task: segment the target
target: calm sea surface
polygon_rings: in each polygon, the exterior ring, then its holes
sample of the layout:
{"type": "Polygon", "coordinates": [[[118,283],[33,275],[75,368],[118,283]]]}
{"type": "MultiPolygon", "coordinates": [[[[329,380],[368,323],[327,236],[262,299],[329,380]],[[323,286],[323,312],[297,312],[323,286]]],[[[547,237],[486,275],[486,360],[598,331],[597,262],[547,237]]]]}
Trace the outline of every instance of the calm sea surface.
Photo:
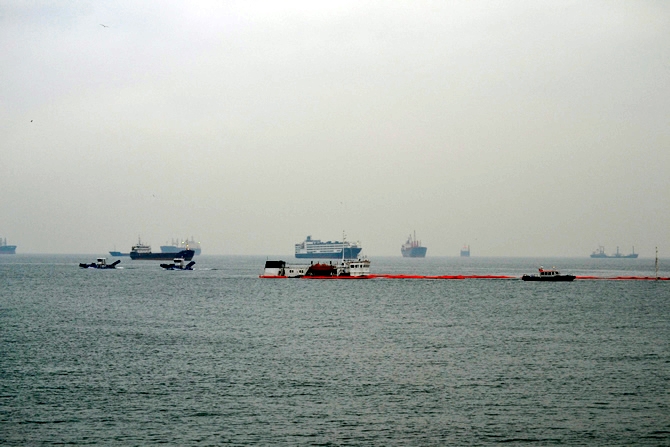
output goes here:
{"type": "MultiPolygon", "coordinates": [[[[105,271],[79,269],[78,262],[92,262],[96,256],[47,256],[16,255],[0,257],[0,444],[13,446],[65,444],[138,445],[372,445],[376,446],[528,444],[601,445],[670,445],[670,281],[578,281],[571,283],[528,283],[518,280],[402,280],[380,279],[352,281],[258,279],[266,257],[198,256],[195,272],[162,271],[157,262],[122,260],[121,269],[105,271]]],[[[453,274],[534,274],[540,263],[577,275],[654,275],[654,260],[404,258],[372,258],[372,273],[453,274]]],[[[660,276],[670,276],[664,259],[660,276]]]]}

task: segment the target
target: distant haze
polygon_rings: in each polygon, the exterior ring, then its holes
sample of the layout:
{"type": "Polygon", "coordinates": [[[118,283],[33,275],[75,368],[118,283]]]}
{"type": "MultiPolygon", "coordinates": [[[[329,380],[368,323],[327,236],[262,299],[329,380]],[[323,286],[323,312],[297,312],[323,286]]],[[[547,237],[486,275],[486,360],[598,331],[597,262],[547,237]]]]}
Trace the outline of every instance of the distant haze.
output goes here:
{"type": "Polygon", "coordinates": [[[473,256],[587,256],[598,246],[629,253],[633,244],[642,257],[670,254],[670,3],[665,1],[448,2],[440,1],[196,1],[75,1],[0,2],[0,235],[22,253],[104,253],[113,248],[125,251],[140,237],[155,248],[174,238],[194,237],[203,244],[203,254],[293,254],[293,245],[309,235],[325,240],[360,240],[367,256],[395,255],[413,230],[432,256],[457,256],[463,243],[471,244],[473,256]]]}

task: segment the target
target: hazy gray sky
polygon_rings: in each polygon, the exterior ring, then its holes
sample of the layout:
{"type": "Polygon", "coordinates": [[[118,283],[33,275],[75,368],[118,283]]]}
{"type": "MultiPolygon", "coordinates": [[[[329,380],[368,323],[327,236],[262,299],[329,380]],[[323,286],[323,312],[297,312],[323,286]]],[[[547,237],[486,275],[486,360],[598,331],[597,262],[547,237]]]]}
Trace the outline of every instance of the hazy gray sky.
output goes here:
{"type": "Polygon", "coordinates": [[[473,256],[586,256],[599,245],[628,252],[633,244],[641,256],[670,255],[670,1],[332,1],[0,1],[0,236],[19,246],[19,253],[103,253],[114,247],[127,251],[139,236],[155,247],[176,237],[195,236],[207,254],[292,254],[293,245],[309,234],[316,238],[361,240],[366,255],[396,255],[408,234],[414,230],[432,255],[456,256],[463,243],[471,244],[473,256]]]}

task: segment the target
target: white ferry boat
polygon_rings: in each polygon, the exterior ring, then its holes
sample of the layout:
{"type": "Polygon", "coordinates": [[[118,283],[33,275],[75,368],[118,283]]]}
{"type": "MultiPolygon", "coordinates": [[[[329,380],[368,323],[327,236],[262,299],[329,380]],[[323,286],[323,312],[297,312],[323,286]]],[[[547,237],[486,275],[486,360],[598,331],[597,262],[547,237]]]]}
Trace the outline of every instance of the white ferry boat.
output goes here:
{"type": "Polygon", "coordinates": [[[317,239],[312,239],[312,236],[307,236],[305,241],[295,244],[295,258],[303,258],[350,259],[356,259],[362,249],[360,242],[336,241],[331,241],[323,242],[317,239]]]}
{"type": "Polygon", "coordinates": [[[284,261],[266,261],[263,275],[259,278],[304,278],[355,277],[364,278],[370,276],[370,261],[367,259],[345,259],[338,262],[320,263],[305,265],[293,265],[289,264],[284,261]]]}

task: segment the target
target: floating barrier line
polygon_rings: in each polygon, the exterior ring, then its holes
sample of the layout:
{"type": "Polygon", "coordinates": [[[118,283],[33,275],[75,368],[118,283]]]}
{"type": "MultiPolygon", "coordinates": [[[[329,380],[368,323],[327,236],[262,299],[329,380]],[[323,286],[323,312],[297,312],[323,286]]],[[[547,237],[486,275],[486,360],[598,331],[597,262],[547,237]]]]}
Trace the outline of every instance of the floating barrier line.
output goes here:
{"type": "Polygon", "coordinates": [[[576,280],[614,280],[618,281],[625,280],[649,280],[653,281],[657,280],[662,281],[666,281],[670,280],[670,277],[649,277],[627,276],[608,277],[586,276],[576,276],[576,280]]]}
{"type": "Polygon", "coordinates": [[[390,279],[428,279],[437,280],[441,279],[446,280],[482,279],[519,279],[517,277],[502,275],[417,275],[395,274],[374,274],[370,277],[390,279]]]}
{"type": "MultiPolygon", "coordinates": [[[[428,280],[454,280],[477,279],[503,279],[507,280],[520,279],[522,278],[517,276],[497,275],[418,275],[396,274],[371,274],[364,276],[334,276],[330,277],[310,276],[303,276],[298,279],[326,279],[331,280],[348,279],[352,280],[359,279],[405,279],[428,280]]],[[[625,276],[608,277],[588,276],[576,276],[575,280],[597,280],[620,281],[634,280],[643,281],[670,281],[670,277],[659,277],[625,276]]],[[[285,279],[290,277],[284,276],[260,275],[259,278],[268,279],[285,279]]]]}

